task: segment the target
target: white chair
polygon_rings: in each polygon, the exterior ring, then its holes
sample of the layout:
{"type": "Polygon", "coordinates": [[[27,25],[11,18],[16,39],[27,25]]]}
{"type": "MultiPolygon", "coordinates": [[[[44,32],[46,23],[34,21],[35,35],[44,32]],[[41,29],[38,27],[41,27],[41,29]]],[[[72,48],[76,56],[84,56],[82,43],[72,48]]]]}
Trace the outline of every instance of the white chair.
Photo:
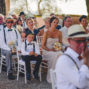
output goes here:
{"type": "MultiPolygon", "coordinates": [[[[3,65],[6,66],[6,57],[3,55],[1,55],[0,66],[0,74],[2,71],[2,67],[3,65]]],[[[7,74],[8,74],[8,73],[7,72],[7,74]]]]}
{"type": "MultiPolygon", "coordinates": [[[[19,78],[19,74],[20,72],[24,74],[25,76],[25,85],[27,83],[26,74],[26,68],[25,63],[22,59],[21,57],[20,59],[21,53],[20,54],[17,52],[18,65],[17,74],[17,81],[19,78]]],[[[31,61],[31,72],[33,77],[33,68],[34,70],[33,65],[35,65],[36,61],[31,61]]],[[[41,67],[39,70],[40,82],[41,80],[41,67]]]]}
{"type": "MultiPolygon", "coordinates": [[[[6,56],[5,56],[1,54],[1,55],[0,59],[1,57],[0,63],[0,74],[2,71],[2,67],[3,65],[6,66],[6,56]]],[[[12,68],[16,70],[15,63],[16,65],[16,63],[12,61],[12,68]]],[[[8,72],[7,70],[7,74],[8,76],[8,72]]]]}
{"type": "Polygon", "coordinates": [[[41,47],[43,36],[36,36],[37,43],[39,44],[39,47],[41,47]]]}
{"type": "MultiPolygon", "coordinates": [[[[43,45],[41,45],[42,43],[43,36],[36,36],[37,42],[39,45],[41,53],[43,52],[41,51],[43,51],[41,46],[43,45]]],[[[48,65],[45,61],[44,63],[44,58],[41,63],[41,67],[48,68],[48,65]]]]}
{"type": "Polygon", "coordinates": [[[17,57],[18,62],[17,75],[17,81],[19,78],[19,73],[23,73],[25,77],[25,85],[27,83],[26,74],[26,69],[25,62],[21,59],[20,58],[21,54],[20,52],[19,54],[17,50],[17,57]]]}
{"type": "Polygon", "coordinates": [[[56,79],[56,75],[55,70],[51,69],[50,68],[50,73],[52,84],[52,89],[57,89],[56,79]]]}

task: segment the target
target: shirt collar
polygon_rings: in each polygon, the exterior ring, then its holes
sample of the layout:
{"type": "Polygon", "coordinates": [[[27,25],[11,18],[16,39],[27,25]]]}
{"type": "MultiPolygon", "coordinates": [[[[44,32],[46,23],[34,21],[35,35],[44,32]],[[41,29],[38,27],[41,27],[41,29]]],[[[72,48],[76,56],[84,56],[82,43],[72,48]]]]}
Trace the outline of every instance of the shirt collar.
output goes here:
{"type": "MultiPolygon", "coordinates": [[[[26,40],[27,46],[29,44],[28,40],[26,40]]],[[[32,43],[31,41],[30,43],[32,43]]]]}
{"type": "Polygon", "coordinates": [[[68,47],[66,51],[64,52],[70,55],[73,55],[71,56],[75,59],[76,58],[78,58],[79,54],[72,49],[73,48],[68,47]]]}
{"type": "MultiPolygon", "coordinates": [[[[5,29],[7,32],[9,28],[7,27],[5,29]]],[[[11,29],[13,29],[12,27],[11,29]]]]}
{"type": "Polygon", "coordinates": [[[65,29],[69,29],[65,26],[64,27],[65,29]]]}

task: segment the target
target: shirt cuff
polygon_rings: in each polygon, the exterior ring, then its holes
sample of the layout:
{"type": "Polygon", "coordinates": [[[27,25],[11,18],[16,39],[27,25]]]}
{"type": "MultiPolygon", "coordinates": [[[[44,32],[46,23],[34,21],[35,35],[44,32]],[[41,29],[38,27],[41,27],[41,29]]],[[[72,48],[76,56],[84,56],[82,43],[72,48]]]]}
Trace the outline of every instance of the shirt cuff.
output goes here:
{"type": "Polygon", "coordinates": [[[29,53],[27,51],[26,53],[22,53],[22,55],[29,55],[29,53]]]}

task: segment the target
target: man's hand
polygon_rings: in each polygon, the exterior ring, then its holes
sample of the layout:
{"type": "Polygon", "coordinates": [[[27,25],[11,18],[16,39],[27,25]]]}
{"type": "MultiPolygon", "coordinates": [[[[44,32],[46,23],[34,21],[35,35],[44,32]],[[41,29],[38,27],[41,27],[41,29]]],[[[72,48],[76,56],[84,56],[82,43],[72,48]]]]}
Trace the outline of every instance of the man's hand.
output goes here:
{"type": "Polygon", "coordinates": [[[34,52],[32,51],[28,54],[30,55],[34,55],[34,52]]]}
{"type": "Polygon", "coordinates": [[[38,56],[36,52],[34,55],[34,56],[38,56]]]}

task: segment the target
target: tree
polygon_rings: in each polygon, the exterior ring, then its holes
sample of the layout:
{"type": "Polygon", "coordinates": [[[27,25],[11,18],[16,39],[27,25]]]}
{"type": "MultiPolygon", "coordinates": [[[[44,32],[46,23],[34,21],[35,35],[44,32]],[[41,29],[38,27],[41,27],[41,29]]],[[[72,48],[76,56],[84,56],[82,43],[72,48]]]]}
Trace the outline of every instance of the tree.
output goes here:
{"type": "Polygon", "coordinates": [[[18,14],[22,11],[26,11],[26,13],[28,9],[27,6],[27,0],[26,1],[24,0],[15,0],[14,5],[14,9],[11,10],[12,14],[14,12],[18,14]]]}
{"type": "Polygon", "coordinates": [[[40,6],[40,2],[41,4],[42,0],[39,0],[38,5],[38,11],[39,15],[41,15],[40,6]]]}
{"type": "Polygon", "coordinates": [[[5,0],[0,0],[0,13],[3,13],[1,14],[6,15],[6,9],[5,4],[5,0]]]}
{"type": "Polygon", "coordinates": [[[87,9],[88,13],[88,17],[89,15],[89,0],[86,0],[87,9]]]}

